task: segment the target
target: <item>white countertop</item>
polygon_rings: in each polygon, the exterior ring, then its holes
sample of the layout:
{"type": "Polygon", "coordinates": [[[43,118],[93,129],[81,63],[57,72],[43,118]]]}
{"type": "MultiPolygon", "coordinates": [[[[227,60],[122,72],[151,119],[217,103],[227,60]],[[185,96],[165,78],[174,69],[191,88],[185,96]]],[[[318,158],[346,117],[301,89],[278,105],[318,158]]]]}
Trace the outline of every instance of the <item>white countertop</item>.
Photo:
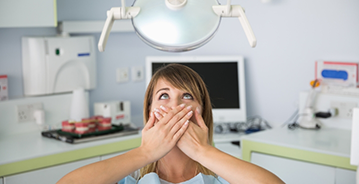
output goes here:
{"type": "Polygon", "coordinates": [[[349,130],[333,128],[328,128],[324,127],[318,130],[312,130],[299,128],[293,129],[283,128],[276,128],[246,135],[241,137],[241,140],[246,140],[253,141],[275,145],[309,151],[344,157],[350,157],[350,151],[351,131],[349,130]]]}
{"type": "MultiPolygon", "coordinates": [[[[81,143],[76,144],[72,144],[49,138],[42,136],[40,131],[35,131],[31,132],[6,136],[0,136],[0,165],[31,159],[61,153],[87,148],[110,143],[118,142],[141,137],[141,133],[134,135],[129,135],[121,137],[111,138],[81,143]]],[[[227,142],[239,140],[240,136],[239,134],[227,135],[215,136],[215,142],[227,142]]]]}
{"type": "Polygon", "coordinates": [[[0,137],[0,165],[21,161],[60,153],[87,148],[95,146],[127,140],[141,137],[141,134],[129,135],[121,137],[111,138],[76,144],[71,144],[60,141],[53,139],[47,138],[42,136],[40,131],[31,132],[3,137],[0,137]]]}

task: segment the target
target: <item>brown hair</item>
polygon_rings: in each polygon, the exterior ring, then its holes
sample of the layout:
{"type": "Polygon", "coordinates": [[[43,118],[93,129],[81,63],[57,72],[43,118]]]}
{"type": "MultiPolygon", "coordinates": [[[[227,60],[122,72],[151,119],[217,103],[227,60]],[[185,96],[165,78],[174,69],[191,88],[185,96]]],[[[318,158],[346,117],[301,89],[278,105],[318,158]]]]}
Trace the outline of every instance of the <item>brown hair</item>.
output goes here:
{"type": "MultiPolygon", "coordinates": [[[[192,94],[202,107],[202,117],[205,123],[208,128],[208,136],[209,144],[212,145],[213,143],[213,123],[212,108],[210,99],[208,91],[205,84],[200,75],[190,68],[186,66],[180,64],[176,64],[172,63],[174,64],[169,64],[158,69],[152,77],[145,94],[144,103],[144,124],[148,121],[149,117],[150,109],[152,103],[153,93],[154,88],[157,83],[159,79],[164,79],[177,88],[183,90],[187,91],[192,94]]],[[[157,165],[157,161],[142,168],[140,172],[141,177],[148,173],[152,172],[156,172],[157,165]]],[[[216,176],[213,172],[201,165],[202,164],[197,163],[197,167],[198,171],[204,174],[216,176]]]]}

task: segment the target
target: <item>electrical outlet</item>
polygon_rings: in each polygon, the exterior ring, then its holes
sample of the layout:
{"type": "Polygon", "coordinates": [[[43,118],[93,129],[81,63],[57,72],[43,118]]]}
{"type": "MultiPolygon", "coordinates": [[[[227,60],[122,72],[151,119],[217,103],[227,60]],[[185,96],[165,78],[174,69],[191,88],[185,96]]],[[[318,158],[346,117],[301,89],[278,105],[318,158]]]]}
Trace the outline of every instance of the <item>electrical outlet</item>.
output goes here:
{"type": "Polygon", "coordinates": [[[126,68],[118,68],[116,71],[117,78],[116,76],[116,78],[118,83],[126,82],[129,81],[129,70],[126,66],[126,68]]]}
{"type": "Polygon", "coordinates": [[[352,118],[353,110],[353,108],[357,107],[357,103],[353,102],[344,102],[332,101],[331,104],[331,108],[337,108],[338,112],[337,117],[341,118],[345,118],[350,119],[352,118]]]}
{"type": "Polygon", "coordinates": [[[17,106],[17,111],[16,113],[18,122],[21,123],[35,121],[34,115],[34,111],[37,110],[43,110],[42,103],[33,103],[35,104],[18,105],[17,106]]]}

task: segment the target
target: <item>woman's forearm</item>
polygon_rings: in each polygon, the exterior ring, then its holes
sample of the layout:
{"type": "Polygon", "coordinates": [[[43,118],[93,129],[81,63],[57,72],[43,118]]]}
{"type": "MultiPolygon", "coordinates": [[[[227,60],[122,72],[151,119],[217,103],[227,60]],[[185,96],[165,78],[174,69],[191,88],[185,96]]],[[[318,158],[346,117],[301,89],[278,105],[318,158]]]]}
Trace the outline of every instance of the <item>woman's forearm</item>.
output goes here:
{"type": "Polygon", "coordinates": [[[269,183],[271,184],[284,183],[282,180],[272,173],[260,167],[248,162],[239,159],[225,153],[212,146],[205,146],[200,152],[195,160],[212,171],[223,178],[227,181],[232,184],[241,183],[269,183]]]}
{"type": "Polygon", "coordinates": [[[147,155],[146,151],[140,148],[136,148],[123,154],[112,158],[101,161],[82,167],[71,172],[58,181],[58,184],[62,184],[62,183],[66,184],[77,183],[77,184],[84,183],[94,183],[105,184],[107,183],[112,184],[117,182],[135,171],[151,162],[150,158],[147,155]]]}

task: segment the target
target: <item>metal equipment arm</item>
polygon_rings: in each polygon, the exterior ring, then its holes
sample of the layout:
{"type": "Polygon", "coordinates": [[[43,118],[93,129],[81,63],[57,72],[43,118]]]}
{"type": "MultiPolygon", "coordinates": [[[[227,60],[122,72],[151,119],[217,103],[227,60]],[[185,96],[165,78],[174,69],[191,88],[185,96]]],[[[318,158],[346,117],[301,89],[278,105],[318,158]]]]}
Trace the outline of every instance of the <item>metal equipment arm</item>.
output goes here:
{"type": "Polygon", "coordinates": [[[243,28],[249,43],[251,47],[255,47],[257,42],[257,41],[252,29],[246,16],[244,10],[241,6],[237,5],[230,5],[230,0],[228,0],[227,3],[227,5],[222,5],[214,6],[212,7],[215,13],[220,16],[225,17],[238,17],[241,24],[243,28]]]}
{"type": "Polygon", "coordinates": [[[105,49],[110,32],[113,24],[115,20],[126,19],[130,19],[136,16],[140,12],[140,8],[138,7],[125,7],[125,2],[126,1],[122,0],[122,7],[116,7],[112,8],[108,11],[107,12],[107,18],[100,37],[98,45],[98,48],[100,52],[103,52],[105,49]]]}

